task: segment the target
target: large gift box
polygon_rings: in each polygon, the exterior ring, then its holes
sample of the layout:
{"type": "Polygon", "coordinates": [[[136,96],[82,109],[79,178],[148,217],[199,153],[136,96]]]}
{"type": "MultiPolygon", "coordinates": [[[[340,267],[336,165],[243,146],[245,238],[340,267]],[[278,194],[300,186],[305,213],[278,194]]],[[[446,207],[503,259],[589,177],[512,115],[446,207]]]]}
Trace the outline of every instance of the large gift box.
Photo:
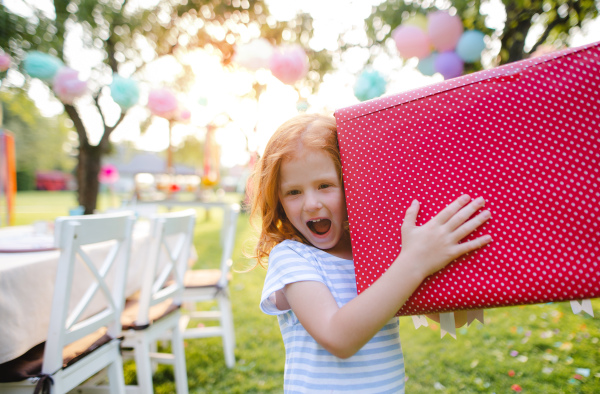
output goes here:
{"type": "Polygon", "coordinates": [[[600,295],[600,42],[505,65],[494,69],[471,74],[408,92],[372,100],[335,111],[336,116],[357,283],[359,293],[369,287],[389,266],[401,250],[401,226],[406,209],[414,198],[422,202],[417,224],[423,224],[462,194],[484,197],[492,219],[468,239],[490,233],[494,241],[484,248],[460,258],[441,271],[427,278],[399,311],[399,316],[593,298],[600,295]]]}

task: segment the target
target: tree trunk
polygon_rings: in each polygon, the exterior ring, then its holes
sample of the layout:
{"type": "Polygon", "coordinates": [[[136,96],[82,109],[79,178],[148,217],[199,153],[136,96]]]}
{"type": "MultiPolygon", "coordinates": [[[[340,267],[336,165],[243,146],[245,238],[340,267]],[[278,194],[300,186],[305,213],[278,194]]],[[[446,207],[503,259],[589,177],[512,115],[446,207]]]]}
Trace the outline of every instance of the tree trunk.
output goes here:
{"type": "Polygon", "coordinates": [[[94,146],[87,144],[81,144],[79,149],[77,169],[78,199],[79,204],[85,208],[84,214],[93,214],[97,206],[97,199],[99,191],[99,181],[98,177],[101,165],[101,151],[99,146],[94,146]]]}

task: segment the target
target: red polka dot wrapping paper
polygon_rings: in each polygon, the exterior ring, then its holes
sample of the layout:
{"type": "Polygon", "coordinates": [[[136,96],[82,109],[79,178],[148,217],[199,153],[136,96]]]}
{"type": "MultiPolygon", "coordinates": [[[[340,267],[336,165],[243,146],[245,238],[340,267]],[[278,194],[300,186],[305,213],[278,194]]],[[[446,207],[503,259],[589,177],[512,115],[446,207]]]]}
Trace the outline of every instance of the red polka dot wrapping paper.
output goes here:
{"type": "Polygon", "coordinates": [[[386,270],[401,250],[401,227],[405,212],[414,198],[422,202],[417,224],[422,225],[462,194],[484,197],[492,219],[465,240],[491,233],[492,243],[453,262],[441,271],[427,278],[399,311],[397,315],[410,315],[593,298],[600,295],[600,43],[594,43],[460,77],[408,92],[368,101],[335,111],[350,225],[358,293],[364,291],[386,270]]]}

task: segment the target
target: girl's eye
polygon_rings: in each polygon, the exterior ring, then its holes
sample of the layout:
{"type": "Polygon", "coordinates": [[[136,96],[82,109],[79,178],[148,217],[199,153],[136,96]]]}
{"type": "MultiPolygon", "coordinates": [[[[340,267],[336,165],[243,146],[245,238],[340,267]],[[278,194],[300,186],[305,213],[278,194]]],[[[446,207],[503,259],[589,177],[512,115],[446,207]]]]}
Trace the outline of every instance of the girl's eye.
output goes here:
{"type": "Polygon", "coordinates": [[[296,195],[300,194],[300,191],[298,190],[291,190],[287,192],[287,195],[296,195]]]}
{"type": "Polygon", "coordinates": [[[321,184],[320,186],[319,184],[319,189],[323,189],[327,188],[331,186],[330,184],[321,184]]]}

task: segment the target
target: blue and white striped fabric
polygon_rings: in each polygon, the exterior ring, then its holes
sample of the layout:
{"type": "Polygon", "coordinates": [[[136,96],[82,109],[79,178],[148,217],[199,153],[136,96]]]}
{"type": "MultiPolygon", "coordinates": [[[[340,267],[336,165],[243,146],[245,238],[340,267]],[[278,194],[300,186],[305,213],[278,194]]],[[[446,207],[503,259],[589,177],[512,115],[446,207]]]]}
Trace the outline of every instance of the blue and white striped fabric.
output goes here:
{"type": "Polygon", "coordinates": [[[288,284],[300,281],[317,281],[326,284],[340,308],[357,295],[353,262],[336,257],[314,247],[290,240],[286,240],[276,246],[270,254],[268,270],[262,294],[260,306],[263,312],[272,315],[277,315],[286,351],[286,359],[284,379],[284,393],[328,393],[347,392],[370,393],[403,393],[405,376],[403,355],[400,344],[398,318],[393,318],[360,350],[353,356],[347,359],[341,359],[334,356],[317,343],[302,326],[292,310],[278,310],[275,303],[275,293],[288,284]]]}

